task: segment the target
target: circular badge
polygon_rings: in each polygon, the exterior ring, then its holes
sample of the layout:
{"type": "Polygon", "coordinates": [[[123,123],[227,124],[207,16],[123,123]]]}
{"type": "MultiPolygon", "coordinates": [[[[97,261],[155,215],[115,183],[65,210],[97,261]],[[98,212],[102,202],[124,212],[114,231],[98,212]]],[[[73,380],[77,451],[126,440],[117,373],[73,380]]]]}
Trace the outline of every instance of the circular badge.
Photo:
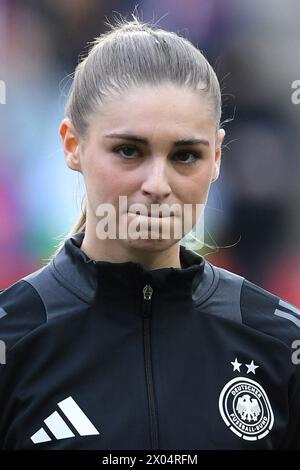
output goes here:
{"type": "Polygon", "coordinates": [[[245,377],[238,377],[229,381],[222,390],[219,399],[219,409],[222,417],[226,425],[238,436],[246,440],[253,441],[264,438],[273,427],[274,417],[272,409],[268,398],[262,386],[253,380],[245,377]]]}

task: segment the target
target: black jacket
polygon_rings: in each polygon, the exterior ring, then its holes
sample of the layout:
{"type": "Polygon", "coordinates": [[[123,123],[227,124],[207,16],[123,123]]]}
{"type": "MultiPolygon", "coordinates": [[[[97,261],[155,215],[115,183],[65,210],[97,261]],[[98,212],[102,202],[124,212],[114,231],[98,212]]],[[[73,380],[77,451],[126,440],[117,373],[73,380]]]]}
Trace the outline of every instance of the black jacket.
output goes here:
{"type": "Polygon", "coordinates": [[[80,232],[68,239],[60,252],[48,265],[18,281],[0,294],[0,338],[7,349],[0,368],[0,449],[265,449],[300,448],[300,369],[297,352],[292,343],[300,337],[300,316],[297,308],[237,275],[212,265],[202,257],[182,247],[180,253],[183,269],[167,268],[148,271],[135,262],[115,263],[91,260],[79,249],[84,235],[80,232]]]}

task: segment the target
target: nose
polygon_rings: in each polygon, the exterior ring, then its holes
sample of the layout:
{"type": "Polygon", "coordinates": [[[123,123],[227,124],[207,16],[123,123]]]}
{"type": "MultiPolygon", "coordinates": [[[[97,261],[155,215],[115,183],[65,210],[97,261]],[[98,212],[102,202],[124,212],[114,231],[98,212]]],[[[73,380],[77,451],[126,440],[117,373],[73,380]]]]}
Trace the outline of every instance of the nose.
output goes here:
{"type": "Polygon", "coordinates": [[[147,168],[144,168],[144,177],[141,189],[144,195],[151,196],[153,200],[161,201],[167,197],[171,192],[171,188],[169,183],[168,174],[167,162],[162,158],[153,158],[154,161],[148,162],[147,168]]]}

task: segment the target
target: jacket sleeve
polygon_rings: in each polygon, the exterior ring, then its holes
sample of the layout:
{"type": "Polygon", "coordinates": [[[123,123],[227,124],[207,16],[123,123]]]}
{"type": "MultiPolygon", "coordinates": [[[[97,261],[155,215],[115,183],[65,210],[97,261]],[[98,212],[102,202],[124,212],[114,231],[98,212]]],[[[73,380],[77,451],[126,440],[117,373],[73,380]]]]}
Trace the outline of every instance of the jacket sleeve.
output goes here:
{"type": "Polygon", "coordinates": [[[44,305],[40,297],[34,288],[24,280],[20,280],[5,290],[0,292],[0,405],[0,448],[3,448],[3,444],[7,427],[9,413],[7,404],[13,399],[14,387],[18,379],[19,371],[16,366],[13,358],[14,354],[10,355],[19,342],[21,341],[35,329],[46,321],[46,313],[44,305]]]}
{"type": "Polygon", "coordinates": [[[295,364],[295,373],[291,380],[290,386],[289,403],[289,421],[287,431],[282,445],[282,449],[287,450],[300,450],[300,346],[298,349],[298,358],[297,360],[298,364],[295,364]]]}
{"type": "Polygon", "coordinates": [[[45,308],[41,299],[37,292],[30,284],[23,280],[20,280],[5,290],[0,293],[0,339],[5,343],[6,349],[6,354],[8,354],[9,350],[22,338],[31,331],[42,323],[46,321],[46,315],[45,308]]]}
{"type": "Polygon", "coordinates": [[[289,378],[287,394],[288,400],[289,420],[285,435],[280,447],[284,449],[300,449],[300,311],[298,307],[279,297],[246,280],[243,287],[241,301],[241,305],[244,323],[281,341],[288,349],[289,353],[287,356],[288,360],[285,366],[289,373],[289,378]]]}

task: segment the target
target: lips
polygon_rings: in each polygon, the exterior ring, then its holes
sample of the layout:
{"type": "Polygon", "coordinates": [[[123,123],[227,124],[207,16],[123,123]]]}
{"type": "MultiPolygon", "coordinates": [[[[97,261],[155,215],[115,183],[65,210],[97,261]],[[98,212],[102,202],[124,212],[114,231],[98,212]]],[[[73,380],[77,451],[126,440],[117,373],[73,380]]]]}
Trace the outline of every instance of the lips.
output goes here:
{"type": "Polygon", "coordinates": [[[137,212],[128,212],[133,215],[138,215],[157,218],[163,218],[174,217],[174,213],[172,210],[169,215],[167,215],[163,216],[162,212],[158,212],[160,213],[158,214],[154,212],[153,213],[149,212],[148,211],[147,215],[143,214],[142,215],[140,211],[135,211],[137,212]]]}

